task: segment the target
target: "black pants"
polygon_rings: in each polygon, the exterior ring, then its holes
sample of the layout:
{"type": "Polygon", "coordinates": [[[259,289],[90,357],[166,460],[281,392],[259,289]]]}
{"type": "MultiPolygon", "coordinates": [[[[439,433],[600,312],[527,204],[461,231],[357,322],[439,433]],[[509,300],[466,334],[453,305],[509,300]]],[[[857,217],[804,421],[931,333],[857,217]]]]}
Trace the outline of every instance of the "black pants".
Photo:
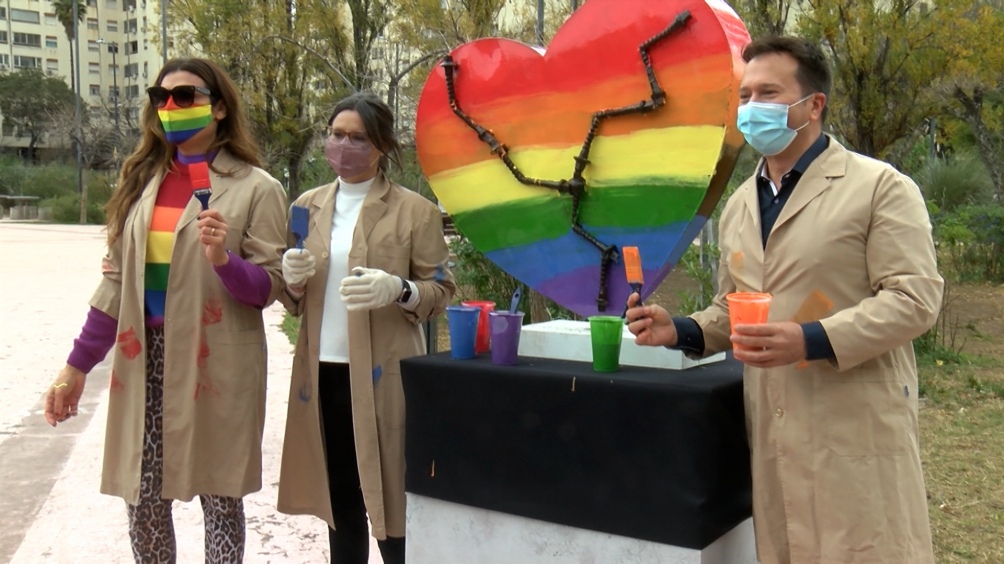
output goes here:
{"type": "MultiPolygon", "coordinates": [[[[366,510],[360,485],[353,430],[351,391],[348,364],[321,362],[319,366],[319,396],[322,429],[324,437],[328,478],[335,529],[328,528],[332,564],[367,564],[369,557],[369,536],[366,510]]],[[[405,564],[405,538],[388,538],[378,544],[384,564],[405,564]]]]}

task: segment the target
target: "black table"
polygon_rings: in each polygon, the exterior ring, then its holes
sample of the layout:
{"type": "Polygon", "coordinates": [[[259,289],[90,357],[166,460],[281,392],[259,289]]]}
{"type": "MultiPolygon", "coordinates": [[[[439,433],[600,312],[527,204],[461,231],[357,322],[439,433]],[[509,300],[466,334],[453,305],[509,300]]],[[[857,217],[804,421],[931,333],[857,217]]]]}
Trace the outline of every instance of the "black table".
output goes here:
{"type": "Polygon", "coordinates": [[[406,491],[424,496],[545,521],[699,550],[703,549],[751,515],[751,481],[743,409],[741,364],[731,359],[685,371],[627,367],[610,374],[595,373],[588,363],[521,357],[519,365],[510,367],[493,366],[487,353],[474,360],[456,361],[444,353],[408,359],[400,364],[407,404],[406,435],[406,491]]]}

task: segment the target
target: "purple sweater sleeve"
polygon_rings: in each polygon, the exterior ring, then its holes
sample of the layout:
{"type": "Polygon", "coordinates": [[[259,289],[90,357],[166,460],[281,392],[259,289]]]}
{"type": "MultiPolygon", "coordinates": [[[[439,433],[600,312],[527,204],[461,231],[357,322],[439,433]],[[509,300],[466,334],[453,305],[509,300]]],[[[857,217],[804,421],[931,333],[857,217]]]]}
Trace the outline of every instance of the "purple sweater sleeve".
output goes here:
{"type": "Polygon", "coordinates": [[[74,345],[68,359],[67,364],[87,374],[92,370],[94,366],[104,358],[115,343],[117,326],[117,320],[97,308],[91,307],[79,337],[74,341],[74,345]]]}
{"type": "Polygon", "coordinates": [[[235,254],[228,252],[229,259],[227,263],[221,266],[214,266],[215,271],[226,288],[235,300],[245,305],[260,308],[264,307],[271,291],[271,279],[267,272],[260,266],[252,264],[235,254]]]}

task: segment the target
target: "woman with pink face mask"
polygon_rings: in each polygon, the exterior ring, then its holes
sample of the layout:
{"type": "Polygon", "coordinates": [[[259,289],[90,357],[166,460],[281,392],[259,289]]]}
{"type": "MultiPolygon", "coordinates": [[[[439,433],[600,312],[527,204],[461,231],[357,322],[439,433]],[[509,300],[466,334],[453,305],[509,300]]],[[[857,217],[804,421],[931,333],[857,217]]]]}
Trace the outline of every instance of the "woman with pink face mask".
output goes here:
{"type": "Polygon", "coordinates": [[[303,249],[290,249],[283,255],[283,276],[288,287],[282,300],[292,314],[303,317],[295,352],[279,489],[278,509],[284,513],[317,515],[327,523],[332,564],[367,564],[370,544],[367,517],[385,564],[404,563],[405,507],[404,474],[404,403],[399,360],[426,353],[422,323],[444,311],[455,291],[438,207],[423,197],[390,181],[386,175],[390,161],[397,161],[398,149],[391,109],[381,100],[368,92],[350,96],[337,104],[328,121],[325,154],[338,179],[304,194],[293,205],[309,210],[309,229],[303,249]]]}
{"type": "Polygon", "coordinates": [[[205,518],[205,562],[234,563],[244,559],[245,525],[242,496],[261,488],[262,435],[264,422],[266,359],[262,309],[282,294],[281,258],[285,245],[285,195],[280,184],[260,167],[259,148],[253,139],[238,89],[222,69],[205,59],[168,60],[151,87],[141,115],[142,136],[134,152],[123,163],[116,190],[107,205],[108,252],[101,266],[103,278],[90,302],[91,309],[65,366],[48,390],[45,417],[54,426],[75,415],[88,372],[111,351],[112,360],[101,492],[126,499],[131,547],[137,562],[176,562],[177,555],[172,516],[172,501],[200,498],[205,518]]]}

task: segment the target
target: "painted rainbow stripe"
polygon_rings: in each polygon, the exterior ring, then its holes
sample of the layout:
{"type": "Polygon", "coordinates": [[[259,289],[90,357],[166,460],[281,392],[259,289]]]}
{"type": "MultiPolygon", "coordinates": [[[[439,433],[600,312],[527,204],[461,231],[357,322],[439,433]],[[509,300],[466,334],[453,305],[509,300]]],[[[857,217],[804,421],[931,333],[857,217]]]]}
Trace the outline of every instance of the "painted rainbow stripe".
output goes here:
{"type": "Polygon", "coordinates": [[[211,105],[192,106],[187,108],[179,108],[173,105],[173,100],[170,100],[168,105],[157,111],[169,143],[176,145],[184,143],[212,122],[211,105]]]}
{"type": "MultiPolygon", "coordinates": [[[[734,124],[742,65],[740,50],[750,39],[737,15],[721,0],[592,0],[570,17],[542,57],[533,48],[503,39],[484,39],[462,46],[450,54],[459,67],[455,82],[456,97],[466,114],[489,129],[509,148],[509,155],[526,176],[548,180],[569,179],[594,111],[631,105],[652,96],[638,46],[661,31],[684,9],[692,14],[685,30],[650,49],[654,72],[667,95],[667,104],[655,112],[603,121],[598,131],[585,173],[588,188],[579,205],[582,226],[604,243],[638,246],[644,260],[645,298],[658,286],[697,235],[723,191],[743,141],[734,124]]],[[[599,251],[571,230],[571,197],[548,189],[521,184],[449,107],[443,68],[433,70],[420,98],[416,131],[420,163],[438,198],[465,236],[504,270],[582,316],[599,313],[595,302],[599,283],[599,251]]],[[[610,304],[622,304],[629,291],[619,263],[609,274],[610,304]]],[[[620,313],[621,305],[612,305],[606,312],[620,313]]]]}

